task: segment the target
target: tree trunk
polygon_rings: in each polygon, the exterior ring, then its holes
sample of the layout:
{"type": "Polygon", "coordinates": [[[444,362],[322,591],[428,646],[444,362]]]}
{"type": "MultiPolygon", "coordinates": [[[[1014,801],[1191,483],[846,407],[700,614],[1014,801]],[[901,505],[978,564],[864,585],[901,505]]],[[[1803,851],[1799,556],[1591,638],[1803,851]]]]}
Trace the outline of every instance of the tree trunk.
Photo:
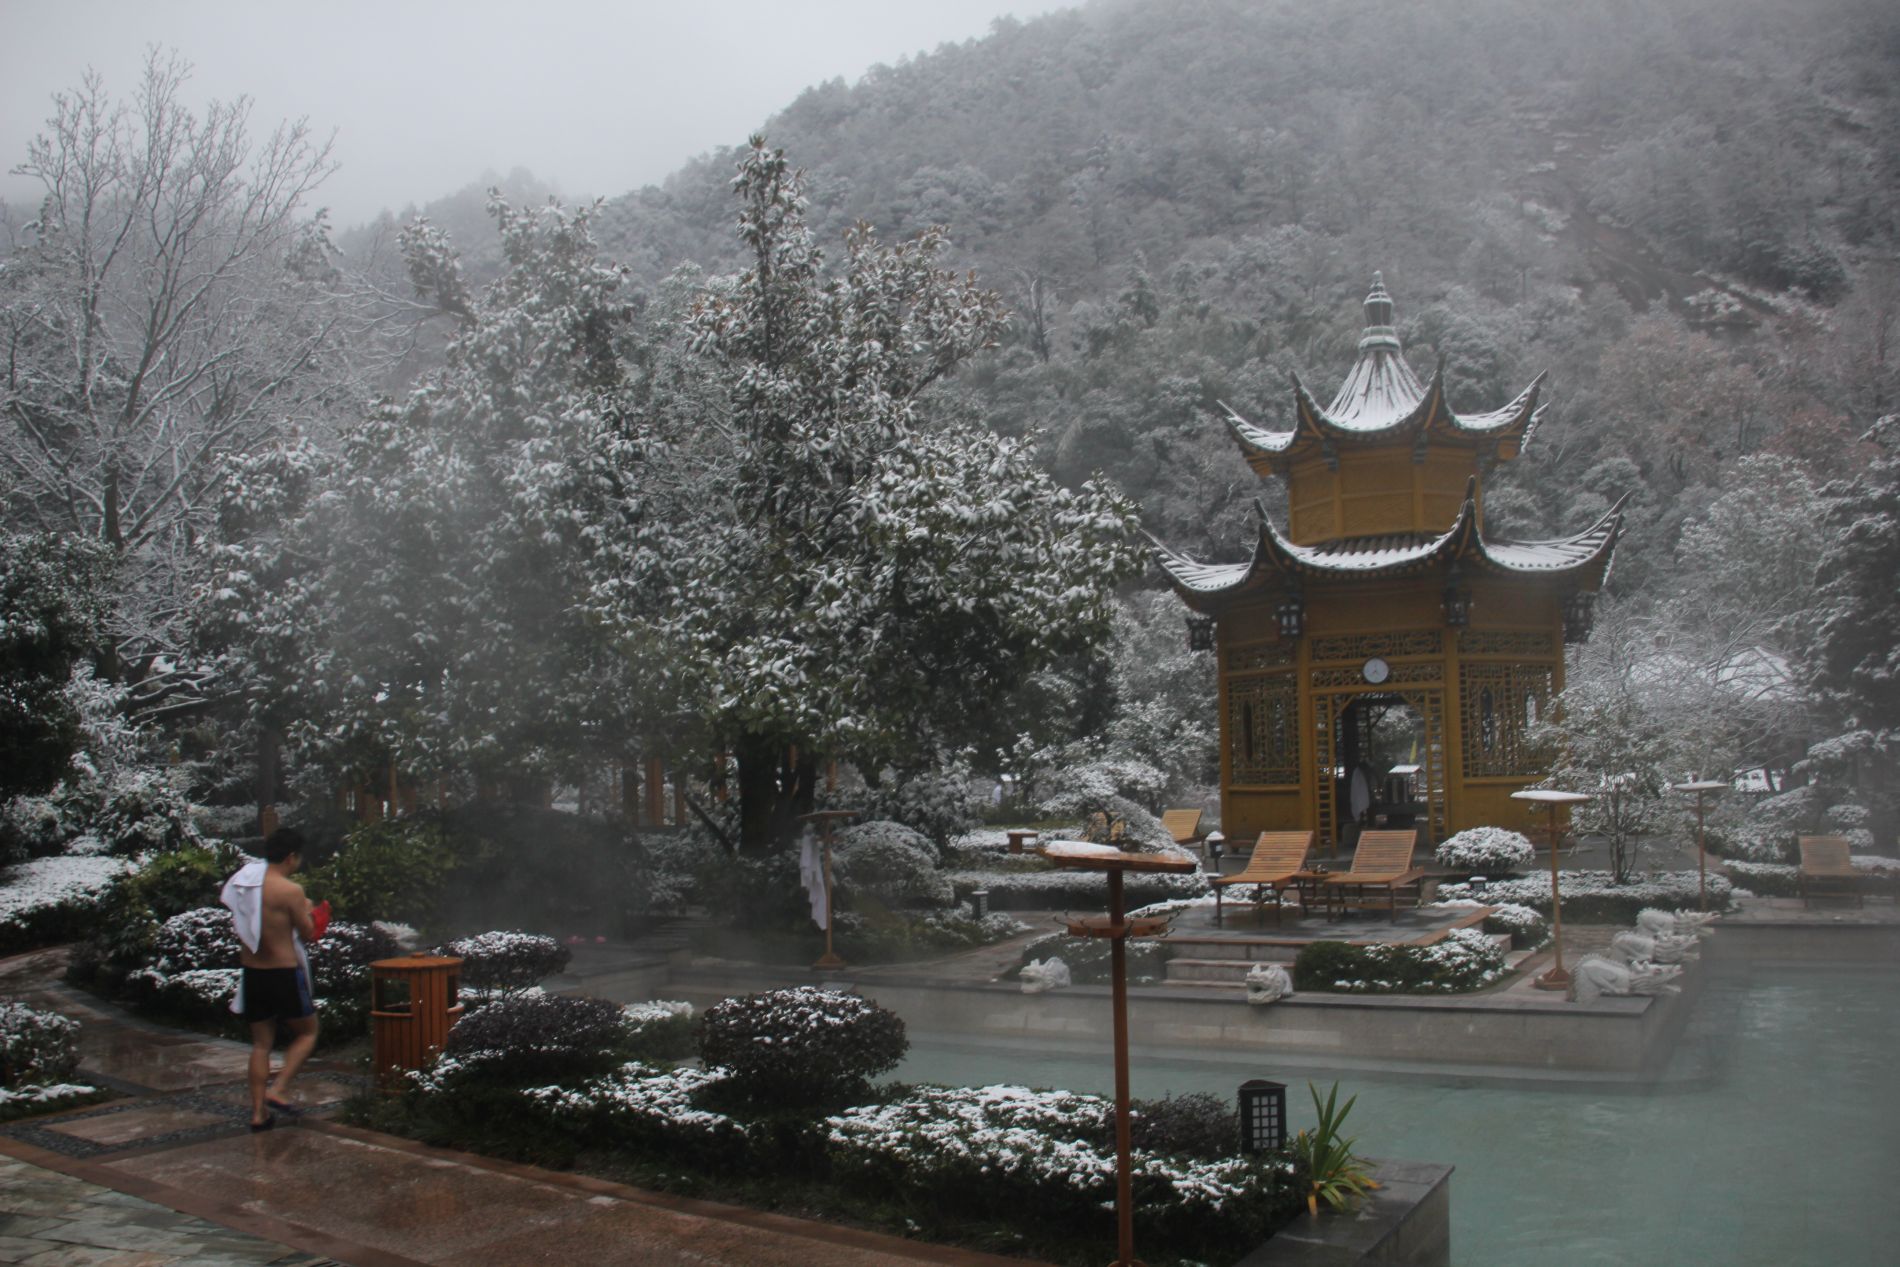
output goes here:
{"type": "Polygon", "coordinates": [[[815,798],[817,762],[813,754],[801,748],[788,748],[760,736],[746,736],[736,746],[740,807],[740,851],[745,854],[761,856],[789,843],[797,835],[797,816],[811,812],[815,798]]]}

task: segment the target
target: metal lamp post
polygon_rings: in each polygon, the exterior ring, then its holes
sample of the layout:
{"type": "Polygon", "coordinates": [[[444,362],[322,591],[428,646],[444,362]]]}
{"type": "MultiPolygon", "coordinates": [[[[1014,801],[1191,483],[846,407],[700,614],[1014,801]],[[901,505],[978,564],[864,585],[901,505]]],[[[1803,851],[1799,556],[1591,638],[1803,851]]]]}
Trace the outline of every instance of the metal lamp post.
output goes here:
{"type": "Polygon", "coordinates": [[[1191,872],[1199,865],[1191,858],[1166,855],[1127,853],[1113,846],[1074,841],[1050,841],[1038,850],[1059,868],[1105,872],[1108,889],[1108,914],[1067,920],[1069,935],[1110,939],[1113,1018],[1113,1049],[1116,1101],[1118,1259],[1110,1267],[1144,1267],[1134,1255],[1126,983],[1126,940],[1131,936],[1153,936],[1167,930],[1167,917],[1127,918],[1124,913],[1123,874],[1128,871],[1191,872]]]}
{"type": "Polygon", "coordinates": [[[814,825],[823,851],[823,873],[825,897],[825,953],[811,965],[819,969],[833,969],[846,967],[845,961],[835,953],[833,946],[833,907],[832,850],[836,826],[840,821],[856,817],[859,811],[845,810],[826,810],[798,816],[797,821],[814,825]]]}
{"type": "Polygon", "coordinates": [[[1693,781],[1672,786],[1672,790],[1685,793],[1694,793],[1696,797],[1698,862],[1698,912],[1706,912],[1705,798],[1708,793],[1722,790],[1729,785],[1721,781],[1693,781]]]}
{"type": "Polygon", "coordinates": [[[1560,834],[1556,819],[1558,808],[1594,799],[1590,795],[1549,789],[1527,789],[1511,793],[1512,798],[1543,805],[1548,810],[1547,831],[1550,850],[1553,942],[1555,959],[1554,966],[1533,981],[1535,988],[1551,990],[1567,990],[1571,983],[1571,976],[1563,967],[1561,905],[1558,865],[1560,834]]]}

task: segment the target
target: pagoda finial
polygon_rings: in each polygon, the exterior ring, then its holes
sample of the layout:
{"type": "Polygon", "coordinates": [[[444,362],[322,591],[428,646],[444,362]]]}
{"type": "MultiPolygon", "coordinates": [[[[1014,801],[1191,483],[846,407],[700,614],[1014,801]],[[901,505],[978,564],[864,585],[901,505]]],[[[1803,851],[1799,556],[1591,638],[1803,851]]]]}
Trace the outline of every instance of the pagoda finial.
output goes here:
{"type": "Polygon", "coordinates": [[[1395,349],[1400,345],[1393,324],[1394,304],[1384,285],[1382,272],[1376,270],[1372,277],[1371,289],[1365,301],[1366,324],[1360,343],[1361,350],[1376,346],[1388,346],[1395,349]]]}

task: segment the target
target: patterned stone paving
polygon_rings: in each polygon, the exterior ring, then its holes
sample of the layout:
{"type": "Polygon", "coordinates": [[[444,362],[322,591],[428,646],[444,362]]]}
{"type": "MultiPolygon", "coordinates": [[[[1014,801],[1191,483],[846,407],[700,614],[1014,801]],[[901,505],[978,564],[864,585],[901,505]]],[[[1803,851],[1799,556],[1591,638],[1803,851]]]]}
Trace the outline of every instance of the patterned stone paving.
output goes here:
{"type": "Polygon", "coordinates": [[[271,1267],[332,1267],[336,1260],[309,1255],[133,1196],[19,1160],[0,1157],[0,1263],[50,1267],[162,1267],[167,1264],[190,1264],[217,1267],[264,1265],[271,1267]]]}

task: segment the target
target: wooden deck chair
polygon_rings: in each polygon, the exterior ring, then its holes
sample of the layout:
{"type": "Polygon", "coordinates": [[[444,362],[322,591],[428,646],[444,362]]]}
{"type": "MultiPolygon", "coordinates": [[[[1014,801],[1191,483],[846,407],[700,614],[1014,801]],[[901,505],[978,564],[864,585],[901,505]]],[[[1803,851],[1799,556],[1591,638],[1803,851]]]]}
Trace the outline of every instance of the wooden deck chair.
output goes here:
{"type": "Polygon", "coordinates": [[[1222,894],[1226,886],[1245,884],[1256,886],[1256,906],[1260,905],[1259,888],[1270,888],[1274,891],[1276,922],[1280,917],[1279,898],[1294,876],[1304,869],[1314,839],[1311,831],[1262,832],[1257,839],[1245,868],[1234,875],[1216,877],[1212,880],[1217,900],[1217,925],[1223,921],[1222,894]]]}
{"type": "Polygon", "coordinates": [[[1859,905],[1864,906],[1864,897],[1857,873],[1851,862],[1848,839],[1840,836],[1804,836],[1797,837],[1800,855],[1799,888],[1805,907],[1815,895],[1851,894],[1859,905]]]}
{"type": "Polygon", "coordinates": [[[1416,887],[1425,871],[1412,867],[1412,857],[1416,844],[1417,830],[1374,830],[1362,833],[1357,843],[1350,870],[1327,877],[1323,882],[1329,917],[1336,896],[1342,911],[1349,906],[1368,907],[1367,889],[1382,889],[1386,892],[1389,915],[1396,922],[1396,893],[1400,887],[1414,886],[1414,903],[1417,899],[1416,887]]]}
{"type": "Polygon", "coordinates": [[[1164,812],[1161,819],[1161,825],[1169,834],[1175,844],[1186,847],[1197,843],[1203,838],[1199,827],[1204,812],[1199,809],[1171,809],[1164,812]]]}

